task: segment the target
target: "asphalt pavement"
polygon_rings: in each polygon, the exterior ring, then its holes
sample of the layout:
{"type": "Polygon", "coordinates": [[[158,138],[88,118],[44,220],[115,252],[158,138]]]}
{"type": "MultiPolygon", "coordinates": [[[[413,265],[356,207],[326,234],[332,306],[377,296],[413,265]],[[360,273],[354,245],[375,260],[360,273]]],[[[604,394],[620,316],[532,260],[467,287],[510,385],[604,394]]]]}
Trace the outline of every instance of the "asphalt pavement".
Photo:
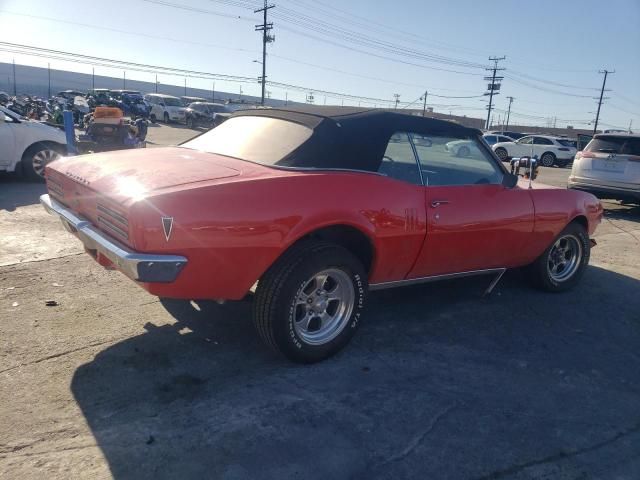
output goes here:
{"type": "MultiPolygon", "coordinates": [[[[80,244],[36,203],[44,187],[0,176],[0,479],[116,478],[306,479],[629,479],[640,479],[640,208],[605,201],[606,216],[597,233],[590,265],[579,287],[568,293],[551,295],[531,289],[518,271],[508,272],[490,297],[482,297],[488,278],[472,278],[371,293],[368,314],[353,342],[336,357],[312,366],[292,365],[264,348],[252,328],[250,301],[232,303],[159,301],[116,272],[103,270],[81,250],[80,244]]],[[[179,143],[195,132],[162,125],[150,128],[149,138],[155,145],[179,143]]],[[[564,187],[569,169],[542,168],[539,181],[564,187]]]]}

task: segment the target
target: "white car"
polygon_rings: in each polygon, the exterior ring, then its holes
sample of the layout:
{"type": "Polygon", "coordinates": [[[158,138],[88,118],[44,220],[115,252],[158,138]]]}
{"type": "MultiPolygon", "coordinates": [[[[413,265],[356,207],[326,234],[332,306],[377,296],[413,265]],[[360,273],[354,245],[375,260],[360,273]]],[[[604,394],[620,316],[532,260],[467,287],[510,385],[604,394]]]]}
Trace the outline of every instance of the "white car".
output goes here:
{"type": "Polygon", "coordinates": [[[564,167],[572,161],[577,152],[573,141],[566,138],[542,135],[527,135],[515,141],[507,142],[500,142],[493,145],[492,148],[498,157],[503,161],[524,156],[536,156],[542,166],[549,167],[556,165],[564,167]]]}
{"type": "Polygon", "coordinates": [[[159,94],[146,94],[143,99],[151,106],[150,115],[150,120],[154,123],[159,120],[164,121],[164,123],[168,123],[172,121],[184,123],[186,119],[186,109],[179,98],[174,96],[159,94]]]}
{"type": "Polygon", "coordinates": [[[611,133],[609,134],[597,134],[582,151],[577,153],[568,182],[568,188],[581,190],[590,192],[600,198],[611,198],[640,204],[640,134],[611,133]]]}
{"type": "Polygon", "coordinates": [[[44,168],[50,162],[66,154],[66,135],[61,129],[36,121],[27,119],[5,108],[0,105],[0,171],[12,172],[21,170],[26,177],[36,181],[44,178],[44,168]]]}
{"type": "MultiPolygon", "coordinates": [[[[469,140],[455,140],[445,144],[445,149],[453,154],[453,155],[461,157],[467,157],[471,155],[471,153],[480,154],[476,142],[469,140]]],[[[515,142],[512,138],[503,135],[493,134],[484,134],[483,138],[488,145],[490,146],[498,142],[515,142]]]]}

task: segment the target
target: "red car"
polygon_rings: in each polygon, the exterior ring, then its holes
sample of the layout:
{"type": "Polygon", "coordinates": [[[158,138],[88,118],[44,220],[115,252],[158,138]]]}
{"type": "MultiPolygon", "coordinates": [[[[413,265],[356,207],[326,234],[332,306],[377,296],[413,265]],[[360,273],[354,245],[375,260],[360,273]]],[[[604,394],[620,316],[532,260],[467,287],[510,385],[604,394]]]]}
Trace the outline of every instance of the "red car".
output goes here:
{"type": "Polygon", "coordinates": [[[254,320],[261,338],[293,361],[310,362],[321,360],[340,350],[352,337],[362,318],[369,290],[485,273],[498,276],[508,268],[527,266],[531,281],[547,291],[563,291],[577,284],[587,265],[592,243],[589,238],[602,218],[602,206],[592,194],[517,181],[481,139],[481,132],[452,123],[387,111],[319,108],[308,110],[259,109],[234,113],[225,123],[177,147],[123,151],[59,159],[45,169],[49,194],[40,199],[47,210],[63,219],[63,224],[83,242],[87,251],[103,266],[119,270],[155,296],[184,299],[239,300],[255,289],[254,320]],[[466,158],[454,156],[444,146],[454,140],[469,140],[477,145],[466,158]]]}

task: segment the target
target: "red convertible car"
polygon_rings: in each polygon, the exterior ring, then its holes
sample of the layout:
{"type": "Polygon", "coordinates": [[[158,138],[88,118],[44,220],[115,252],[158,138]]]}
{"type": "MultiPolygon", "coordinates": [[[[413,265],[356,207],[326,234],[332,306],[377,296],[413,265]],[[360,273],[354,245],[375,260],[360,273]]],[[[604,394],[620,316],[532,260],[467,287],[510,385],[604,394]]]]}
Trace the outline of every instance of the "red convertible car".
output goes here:
{"type": "Polygon", "coordinates": [[[315,362],[334,354],[349,341],[362,319],[369,290],[478,274],[494,274],[496,282],[505,269],[527,266],[528,275],[537,286],[553,292],[569,289],[579,281],[589,260],[593,232],[602,218],[602,206],[592,194],[528,183],[509,172],[481,138],[481,132],[452,123],[388,111],[339,108],[302,110],[261,109],[236,112],[225,123],[177,147],[133,150],[63,158],[50,164],[45,171],[49,193],[41,198],[42,205],[82,241],[86,249],[102,266],[119,270],[155,296],[184,299],[238,300],[254,290],[254,321],[265,342],[294,361],[315,362]],[[466,140],[477,144],[470,154],[459,158],[446,148],[447,142],[466,140]]]}

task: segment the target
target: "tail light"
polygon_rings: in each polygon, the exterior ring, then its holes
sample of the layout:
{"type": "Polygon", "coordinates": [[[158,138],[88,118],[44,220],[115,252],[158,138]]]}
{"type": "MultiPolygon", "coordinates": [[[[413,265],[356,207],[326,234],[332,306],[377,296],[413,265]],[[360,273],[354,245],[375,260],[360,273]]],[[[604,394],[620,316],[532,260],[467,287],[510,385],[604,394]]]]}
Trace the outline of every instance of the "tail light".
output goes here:
{"type": "Polygon", "coordinates": [[[577,161],[581,159],[582,158],[595,158],[595,154],[592,153],[587,151],[579,151],[575,156],[574,162],[575,161],[577,161]]]}

